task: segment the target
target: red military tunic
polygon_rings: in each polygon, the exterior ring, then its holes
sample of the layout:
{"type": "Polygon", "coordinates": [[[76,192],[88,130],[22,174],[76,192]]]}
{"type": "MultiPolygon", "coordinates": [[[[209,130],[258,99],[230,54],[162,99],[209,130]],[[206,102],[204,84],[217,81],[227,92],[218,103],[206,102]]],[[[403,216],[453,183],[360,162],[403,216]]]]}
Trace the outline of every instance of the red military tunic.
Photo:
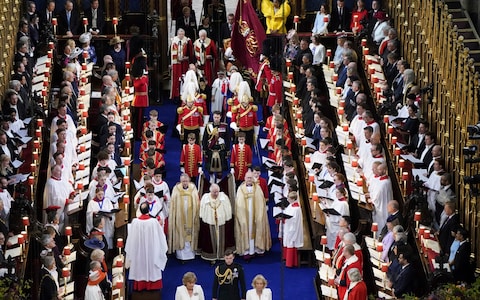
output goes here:
{"type": "Polygon", "coordinates": [[[148,76],[144,75],[142,76],[134,79],[133,82],[135,92],[134,93],[134,99],[132,105],[134,107],[148,107],[149,103],[148,96],[148,76]]]}
{"type": "Polygon", "coordinates": [[[268,60],[265,60],[261,65],[259,69],[259,72],[257,76],[257,83],[256,81],[255,89],[259,92],[261,92],[263,88],[265,79],[268,83],[269,82],[272,76],[271,70],[270,68],[270,64],[268,60]]]}
{"type": "Polygon", "coordinates": [[[190,109],[187,105],[180,107],[177,109],[178,117],[178,123],[176,124],[183,124],[184,129],[193,130],[197,129],[202,126],[203,126],[203,110],[201,107],[193,106],[190,109]]]}
{"type": "Polygon", "coordinates": [[[232,122],[236,122],[237,126],[244,131],[253,130],[254,126],[258,126],[257,114],[256,113],[258,109],[256,105],[247,105],[247,107],[243,107],[241,104],[232,108],[232,122]]]}
{"type": "Polygon", "coordinates": [[[196,96],[194,101],[194,105],[198,107],[201,107],[203,111],[203,115],[209,115],[208,113],[206,99],[207,98],[205,94],[200,94],[196,96]]]}
{"type": "Polygon", "coordinates": [[[180,161],[180,166],[185,169],[185,173],[191,177],[197,177],[199,174],[198,169],[202,164],[202,152],[200,146],[196,144],[191,145],[189,144],[185,144],[182,149],[180,161]]]}
{"type": "Polygon", "coordinates": [[[171,52],[171,89],[170,98],[180,97],[180,85],[182,77],[188,70],[189,65],[189,61],[192,57],[192,43],[189,38],[185,37],[181,40],[176,37],[172,38],[171,52]],[[189,59],[184,60],[187,56],[189,59]]]}
{"type": "Polygon", "coordinates": [[[272,75],[270,80],[268,81],[269,85],[269,94],[267,102],[267,106],[271,107],[275,104],[277,104],[281,105],[282,103],[283,97],[282,92],[283,94],[283,84],[282,80],[281,75],[272,75]]]}
{"type": "Polygon", "coordinates": [[[228,107],[228,112],[231,112],[233,108],[239,105],[241,103],[239,103],[237,95],[232,96],[234,97],[228,99],[227,101],[228,107]]]}
{"type": "Polygon", "coordinates": [[[235,144],[232,149],[231,153],[231,157],[230,164],[231,168],[234,168],[235,173],[234,174],[236,180],[243,181],[246,174],[248,170],[252,163],[253,156],[252,151],[249,145],[245,144],[243,145],[243,149],[239,144],[235,144]]]}

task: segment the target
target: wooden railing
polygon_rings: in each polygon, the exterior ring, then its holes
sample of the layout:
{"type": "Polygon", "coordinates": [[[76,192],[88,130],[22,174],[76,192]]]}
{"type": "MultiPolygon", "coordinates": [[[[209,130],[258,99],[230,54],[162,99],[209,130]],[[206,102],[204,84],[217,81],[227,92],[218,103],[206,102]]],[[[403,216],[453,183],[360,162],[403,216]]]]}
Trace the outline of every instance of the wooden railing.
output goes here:
{"type": "Polygon", "coordinates": [[[471,38],[473,30],[459,29],[460,24],[455,25],[455,20],[450,12],[448,2],[433,0],[389,0],[388,5],[390,15],[394,16],[394,21],[403,45],[403,56],[411,65],[416,74],[417,83],[422,86],[433,83],[433,98],[430,104],[425,98],[422,102],[423,117],[430,122],[432,131],[436,133],[437,143],[442,146],[447,170],[453,174],[455,183],[458,187],[457,194],[459,201],[458,209],[462,222],[471,233],[470,237],[476,258],[480,257],[479,237],[480,231],[477,224],[478,209],[476,196],[471,195],[472,187],[463,181],[464,176],[471,176],[479,173],[480,169],[478,164],[467,163],[462,152],[463,147],[480,144],[470,138],[466,126],[478,124],[479,119],[478,115],[479,87],[479,74],[475,69],[475,62],[472,55],[476,55],[479,49],[470,49],[466,46],[478,46],[478,42],[471,38]],[[468,41],[462,34],[468,34],[468,41]]]}

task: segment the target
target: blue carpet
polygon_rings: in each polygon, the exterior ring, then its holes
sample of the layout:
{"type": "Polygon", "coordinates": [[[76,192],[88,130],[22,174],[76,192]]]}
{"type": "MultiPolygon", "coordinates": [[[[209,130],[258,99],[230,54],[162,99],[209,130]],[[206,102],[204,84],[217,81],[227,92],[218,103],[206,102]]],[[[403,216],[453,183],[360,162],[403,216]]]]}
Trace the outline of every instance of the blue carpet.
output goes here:
{"type": "MultiPolygon", "coordinates": [[[[252,259],[250,263],[245,263],[242,258],[237,257],[236,261],[244,266],[247,289],[251,289],[251,282],[254,276],[258,274],[263,274],[268,282],[268,286],[272,289],[273,295],[273,299],[285,299],[308,300],[316,299],[316,295],[313,284],[313,280],[318,269],[305,267],[293,269],[283,267],[280,258],[280,245],[277,237],[278,233],[273,218],[270,217],[270,225],[272,236],[272,249],[265,256],[252,259]]],[[[163,275],[163,281],[164,287],[162,293],[162,299],[168,300],[174,299],[176,287],[182,284],[182,278],[184,273],[191,271],[197,275],[198,282],[203,288],[206,299],[211,299],[214,267],[210,266],[210,263],[198,258],[192,261],[188,261],[183,264],[173,256],[169,256],[169,258],[166,269],[163,275]]],[[[172,130],[175,130],[175,116],[176,106],[166,99],[164,106],[151,107],[145,111],[147,117],[150,109],[156,109],[159,113],[159,120],[168,125],[165,148],[167,152],[165,159],[166,165],[167,176],[166,180],[171,189],[179,180],[180,172],[179,164],[181,144],[179,138],[172,137],[172,130]]],[[[258,157],[254,154],[253,165],[259,165],[258,157]]],[[[257,116],[262,120],[262,112],[260,107],[257,116]]],[[[261,149],[261,154],[267,156],[266,152],[261,149]]],[[[136,149],[138,154],[139,143],[136,143],[136,149]]],[[[270,203],[269,214],[271,214],[271,210],[272,203],[270,203]]],[[[134,161],[138,164],[138,158],[134,161]]]]}

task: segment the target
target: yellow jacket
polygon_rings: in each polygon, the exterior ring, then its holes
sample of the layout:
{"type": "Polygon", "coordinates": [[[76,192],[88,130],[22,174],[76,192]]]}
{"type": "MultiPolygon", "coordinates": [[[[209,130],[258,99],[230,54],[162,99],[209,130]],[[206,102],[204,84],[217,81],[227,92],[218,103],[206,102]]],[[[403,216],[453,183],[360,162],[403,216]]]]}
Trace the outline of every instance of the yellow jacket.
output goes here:
{"type": "Polygon", "coordinates": [[[282,3],[277,11],[274,10],[274,6],[272,1],[268,0],[262,0],[261,6],[261,10],[266,19],[267,30],[266,32],[267,34],[274,33],[281,33],[285,34],[287,31],[285,26],[286,18],[290,15],[291,9],[289,3],[288,5],[288,0],[286,0],[282,3]]]}

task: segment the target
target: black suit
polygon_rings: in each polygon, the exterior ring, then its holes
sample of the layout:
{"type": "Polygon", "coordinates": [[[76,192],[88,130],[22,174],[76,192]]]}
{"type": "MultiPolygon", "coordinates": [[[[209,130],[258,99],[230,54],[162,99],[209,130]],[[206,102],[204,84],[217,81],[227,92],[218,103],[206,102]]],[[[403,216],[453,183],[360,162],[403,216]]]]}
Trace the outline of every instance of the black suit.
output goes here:
{"type": "Polygon", "coordinates": [[[185,19],[183,16],[179,17],[176,21],[176,33],[181,27],[185,32],[185,36],[191,38],[192,42],[196,40],[197,36],[197,31],[196,33],[197,26],[195,17],[192,10],[192,12],[187,23],[185,23],[185,19]]]}
{"type": "Polygon", "coordinates": [[[394,291],[396,297],[400,298],[405,294],[412,293],[414,290],[414,283],[416,279],[414,275],[414,270],[412,265],[408,264],[407,266],[401,269],[393,285],[394,291]]]}
{"type": "Polygon", "coordinates": [[[81,32],[79,30],[80,28],[80,18],[76,10],[75,9],[71,11],[70,22],[70,24],[68,24],[67,15],[67,13],[65,9],[59,13],[58,18],[58,34],[63,35],[67,34],[66,33],[70,27],[70,30],[73,35],[77,35],[81,32]]]}
{"type": "MultiPolygon", "coordinates": [[[[17,112],[17,119],[24,120],[27,116],[27,110],[25,106],[25,103],[19,100],[17,100],[16,110],[17,112]]],[[[11,107],[9,102],[4,102],[3,106],[2,107],[2,111],[5,113],[7,113],[10,108],[11,107]]],[[[23,101],[28,101],[28,99],[24,99],[22,98],[23,101]]]]}
{"type": "MultiPolygon", "coordinates": [[[[223,23],[221,27],[220,33],[219,36],[220,37],[218,42],[220,48],[223,48],[223,40],[230,38],[231,36],[232,31],[229,27],[229,24],[227,23],[223,23]]],[[[233,25],[232,23],[231,27],[233,30],[233,25]]]]}
{"type": "Polygon", "coordinates": [[[438,233],[438,238],[441,249],[443,253],[449,253],[451,244],[452,244],[454,240],[454,236],[452,236],[452,232],[456,232],[456,231],[459,226],[460,221],[459,220],[459,216],[458,214],[454,214],[448,218],[441,226],[438,233]]]}
{"type": "Polygon", "coordinates": [[[104,28],[105,24],[104,13],[102,9],[101,8],[97,8],[97,25],[94,29],[92,26],[92,16],[93,12],[91,8],[89,8],[84,11],[84,15],[88,20],[88,29],[99,30],[99,33],[102,34],[104,33],[104,28]]]}
{"type": "MultiPolygon", "coordinates": [[[[40,28],[48,27],[51,26],[51,18],[50,20],[48,16],[48,12],[46,9],[39,13],[39,22],[40,28]]],[[[56,18],[56,16],[55,12],[51,12],[52,18],[56,18]]],[[[53,30],[52,28],[52,32],[53,34],[53,30]]]]}
{"type": "Polygon", "coordinates": [[[422,140],[419,145],[419,140],[420,138],[418,134],[416,134],[412,136],[411,137],[408,145],[401,149],[410,152],[420,154],[422,153],[425,146],[424,138],[422,138],[422,140]]]}
{"type": "Polygon", "coordinates": [[[40,272],[41,272],[40,276],[41,280],[40,285],[40,292],[39,299],[42,300],[49,300],[56,299],[58,294],[56,284],[53,278],[48,271],[44,268],[42,268],[40,272]]]}
{"type": "Polygon", "coordinates": [[[339,14],[338,7],[336,7],[332,10],[331,17],[331,21],[329,22],[328,29],[329,32],[338,31],[350,31],[351,12],[345,7],[343,7],[343,11],[342,15],[339,14]]]}
{"type": "Polygon", "coordinates": [[[464,241],[460,246],[456,252],[455,257],[453,263],[452,273],[455,280],[456,281],[466,282],[470,282],[472,277],[472,270],[470,266],[470,261],[471,243],[468,241],[464,241]]]}

